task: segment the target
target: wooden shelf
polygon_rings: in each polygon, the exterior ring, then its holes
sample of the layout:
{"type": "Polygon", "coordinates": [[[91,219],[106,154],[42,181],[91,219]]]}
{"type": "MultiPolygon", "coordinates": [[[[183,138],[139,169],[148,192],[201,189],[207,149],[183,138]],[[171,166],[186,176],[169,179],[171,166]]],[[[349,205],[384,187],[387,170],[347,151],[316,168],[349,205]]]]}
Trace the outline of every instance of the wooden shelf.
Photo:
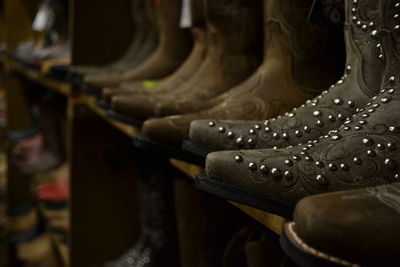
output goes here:
{"type": "Polygon", "coordinates": [[[98,115],[125,134],[131,137],[141,136],[141,134],[140,130],[134,127],[114,120],[109,118],[106,113],[106,111],[97,105],[97,100],[95,97],[91,96],[85,96],[86,100],[85,102],[88,107],[98,115]]]}
{"type": "MultiPolygon", "coordinates": [[[[283,226],[288,220],[288,219],[257,209],[233,202],[229,201],[232,204],[251,217],[276,233],[279,234],[281,233],[283,226]]],[[[192,179],[196,179],[196,176],[200,174],[204,174],[204,169],[198,166],[187,163],[179,160],[171,159],[171,164],[187,175],[192,179]]]]}
{"type": "Polygon", "coordinates": [[[49,89],[64,95],[68,96],[72,96],[72,86],[68,83],[63,82],[55,80],[49,78],[44,76],[41,72],[27,67],[22,64],[17,62],[13,60],[8,60],[6,64],[9,70],[17,72],[24,76],[27,79],[49,89]]]}

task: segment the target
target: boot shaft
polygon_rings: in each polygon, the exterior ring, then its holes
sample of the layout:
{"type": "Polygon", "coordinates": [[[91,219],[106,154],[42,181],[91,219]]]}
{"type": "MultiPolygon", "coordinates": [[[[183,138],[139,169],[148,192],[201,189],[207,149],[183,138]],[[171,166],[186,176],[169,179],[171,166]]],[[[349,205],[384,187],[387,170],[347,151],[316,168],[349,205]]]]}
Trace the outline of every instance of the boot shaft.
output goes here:
{"type": "Polygon", "coordinates": [[[317,93],[324,89],[337,80],[342,72],[345,61],[344,59],[343,28],[339,25],[318,23],[311,20],[308,17],[313,8],[312,1],[292,0],[264,0],[264,22],[265,26],[264,55],[264,62],[276,65],[271,67],[278,75],[288,75],[287,79],[294,79],[295,83],[309,91],[317,93]],[[276,59],[278,63],[275,63],[270,59],[276,59]]]}
{"type": "Polygon", "coordinates": [[[216,46],[226,53],[237,54],[255,54],[255,51],[261,55],[262,33],[262,0],[255,0],[251,1],[243,0],[204,0],[205,14],[211,44],[216,46]]]}

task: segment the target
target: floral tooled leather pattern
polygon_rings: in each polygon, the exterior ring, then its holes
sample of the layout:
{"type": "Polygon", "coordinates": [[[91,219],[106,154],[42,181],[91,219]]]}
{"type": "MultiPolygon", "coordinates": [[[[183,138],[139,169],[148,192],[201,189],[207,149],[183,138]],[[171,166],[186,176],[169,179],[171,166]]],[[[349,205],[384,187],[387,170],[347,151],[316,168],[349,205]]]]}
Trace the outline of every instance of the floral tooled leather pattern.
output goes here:
{"type": "Polygon", "coordinates": [[[268,148],[279,148],[306,142],[315,139],[340,126],[346,119],[354,114],[368,102],[371,97],[379,92],[385,60],[382,51],[382,37],[374,35],[380,21],[376,13],[377,7],[375,2],[366,0],[359,4],[348,1],[347,6],[347,24],[345,28],[348,63],[343,77],[329,89],[314,99],[308,101],[302,106],[275,118],[265,121],[251,121],[234,124],[221,121],[208,121],[198,122],[192,125],[190,136],[191,140],[216,150],[268,148]]]}

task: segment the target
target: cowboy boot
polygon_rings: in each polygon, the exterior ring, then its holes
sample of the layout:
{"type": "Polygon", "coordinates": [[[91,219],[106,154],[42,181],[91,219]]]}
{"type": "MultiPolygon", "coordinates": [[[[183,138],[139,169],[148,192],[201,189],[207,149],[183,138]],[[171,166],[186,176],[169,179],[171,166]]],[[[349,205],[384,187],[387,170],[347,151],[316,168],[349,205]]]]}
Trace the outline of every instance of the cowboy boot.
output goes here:
{"type": "Polygon", "coordinates": [[[176,241],[175,217],[173,205],[173,192],[172,181],[169,177],[165,177],[166,172],[169,168],[166,164],[155,170],[150,170],[151,166],[147,166],[143,173],[141,174],[139,182],[139,203],[141,211],[140,214],[140,235],[134,246],[119,258],[104,265],[106,267],[156,267],[160,266],[173,267],[179,266],[179,259],[176,241]]]}
{"type": "Polygon", "coordinates": [[[282,246],[291,258],[302,266],[389,266],[399,261],[400,249],[398,243],[400,232],[394,225],[400,222],[400,183],[347,191],[324,194],[308,197],[300,201],[296,206],[294,217],[294,221],[285,225],[281,240],[282,246]]]}
{"type": "Polygon", "coordinates": [[[380,88],[381,76],[383,69],[383,61],[379,59],[379,49],[366,44],[362,41],[370,39],[370,30],[373,24],[365,26],[357,26],[357,20],[353,22],[353,14],[348,9],[345,31],[347,58],[346,69],[344,75],[337,83],[317,97],[296,108],[282,116],[266,121],[220,121],[210,120],[194,121],[190,128],[190,137],[193,149],[204,155],[208,152],[219,150],[227,150],[284,147],[313,140],[340,126],[346,118],[352,116],[358,108],[362,108],[380,88]]]}
{"type": "Polygon", "coordinates": [[[157,33],[156,24],[154,18],[154,7],[151,1],[140,0],[138,1],[132,1],[132,17],[135,33],[132,42],[124,55],[120,59],[105,66],[72,66],[69,71],[78,75],[83,76],[89,74],[100,74],[110,72],[120,72],[136,66],[142,62],[153,52],[157,45],[158,34],[157,33]]]}
{"type": "MultiPolygon", "coordinates": [[[[208,155],[206,166],[208,176],[198,181],[198,186],[241,202],[285,216],[290,216],[295,203],[308,195],[334,191],[347,190],[390,183],[400,179],[399,168],[399,156],[396,150],[400,145],[400,129],[398,121],[400,97],[397,89],[400,70],[400,64],[396,42],[399,37],[397,32],[396,15],[400,8],[394,0],[379,1],[365,0],[361,2],[349,0],[346,3],[350,28],[353,33],[361,32],[369,34],[358,44],[365,49],[370,49],[370,59],[377,62],[363,71],[375,69],[373,76],[365,76],[364,80],[377,79],[383,71],[381,91],[353,116],[345,121],[343,125],[318,139],[283,149],[268,149],[215,152],[208,155]]],[[[328,124],[323,118],[329,117],[330,110],[325,110],[320,106],[316,106],[313,113],[315,117],[312,122],[328,124]]],[[[332,106],[348,105],[346,98],[342,97],[334,101],[329,101],[332,106]]],[[[325,99],[324,95],[313,102],[317,105],[325,99]]],[[[296,110],[291,116],[296,119],[296,110]]]]}
{"type": "Polygon", "coordinates": [[[193,76],[176,90],[165,94],[149,95],[139,95],[115,96],[112,101],[112,108],[116,112],[139,119],[146,119],[150,117],[192,112],[208,108],[213,105],[214,98],[246,79],[255,69],[258,65],[259,46],[261,19],[260,1],[227,0],[223,1],[204,1],[205,7],[208,34],[207,39],[207,57],[193,76]]]}
{"type": "Polygon", "coordinates": [[[158,47],[150,57],[137,67],[117,75],[94,76],[90,75],[85,76],[84,81],[88,87],[92,87],[99,88],[116,86],[125,81],[133,81],[151,79],[158,79],[166,77],[175,71],[187,57],[191,49],[192,41],[188,32],[179,28],[179,23],[181,7],[181,1],[176,0],[174,1],[161,1],[156,7],[158,26],[160,30],[160,43],[158,47]]]}
{"type": "MultiPolygon", "coordinates": [[[[264,62],[254,74],[247,80],[220,97],[223,101],[211,109],[197,113],[184,116],[176,116],[148,121],[144,124],[143,131],[149,137],[160,142],[179,146],[183,140],[188,138],[188,131],[191,121],[198,119],[239,119],[244,120],[265,119],[277,116],[292,108],[300,105],[307,99],[315,96],[328,86],[340,76],[342,61],[342,52],[336,41],[341,40],[342,31],[337,29],[329,29],[308,20],[307,15],[310,11],[311,1],[298,1],[294,2],[282,1],[277,3],[265,1],[265,20],[264,62]]],[[[217,131],[209,128],[208,121],[204,123],[208,132],[202,135],[202,141],[212,139],[211,143],[221,141],[221,135],[230,141],[233,136],[227,137],[228,130],[224,127],[217,131]]],[[[225,138],[221,144],[225,145],[225,138]]]]}
{"type": "Polygon", "coordinates": [[[175,90],[185,83],[197,70],[203,61],[206,55],[206,30],[204,14],[203,0],[193,0],[191,3],[192,25],[190,30],[194,41],[194,45],[191,53],[179,69],[170,76],[164,79],[154,87],[141,86],[143,82],[127,82],[123,83],[117,88],[103,88],[103,98],[106,103],[110,103],[112,97],[116,95],[141,94],[143,93],[150,94],[161,94],[175,90]]]}

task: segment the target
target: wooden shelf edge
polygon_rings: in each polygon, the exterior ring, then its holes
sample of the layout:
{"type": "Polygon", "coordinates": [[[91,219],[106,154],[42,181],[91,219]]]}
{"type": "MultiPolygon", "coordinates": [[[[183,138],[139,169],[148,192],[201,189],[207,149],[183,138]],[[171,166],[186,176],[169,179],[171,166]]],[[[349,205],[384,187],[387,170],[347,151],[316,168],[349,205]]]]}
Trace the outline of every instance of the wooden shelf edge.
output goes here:
{"type": "Polygon", "coordinates": [[[46,77],[39,71],[32,69],[28,68],[20,63],[17,62],[13,60],[8,60],[7,65],[9,69],[9,70],[18,72],[19,73],[29,80],[45,87],[49,89],[64,95],[67,96],[71,96],[72,94],[72,86],[68,83],[55,80],[46,77]]]}
{"type": "Polygon", "coordinates": [[[97,105],[97,101],[95,97],[91,96],[86,96],[86,100],[85,102],[87,107],[88,107],[98,115],[101,117],[113,126],[120,130],[122,132],[130,137],[134,137],[141,136],[141,131],[132,126],[113,120],[108,117],[105,110],[101,108],[97,105]]]}
{"type": "MultiPolygon", "coordinates": [[[[229,201],[227,201],[260,223],[276,233],[279,234],[281,233],[283,226],[289,219],[273,214],[257,209],[244,205],[229,201]]],[[[171,164],[184,173],[189,177],[196,180],[196,176],[200,174],[204,174],[204,168],[181,161],[174,159],[170,159],[171,164]]]]}

